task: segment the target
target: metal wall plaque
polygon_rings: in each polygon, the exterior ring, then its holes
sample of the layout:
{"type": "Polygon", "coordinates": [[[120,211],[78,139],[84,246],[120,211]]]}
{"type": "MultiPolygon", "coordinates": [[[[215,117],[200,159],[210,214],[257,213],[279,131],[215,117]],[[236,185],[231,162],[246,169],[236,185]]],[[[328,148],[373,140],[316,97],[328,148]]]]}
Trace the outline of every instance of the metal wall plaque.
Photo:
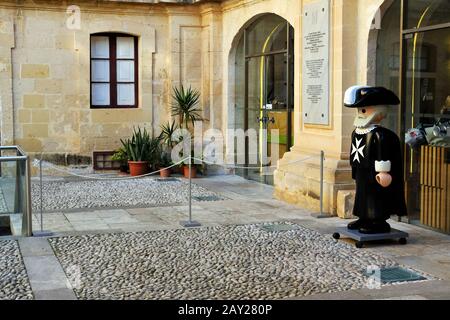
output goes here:
{"type": "Polygon", "coordinates": [[[304,5],[303,23],[302,32],[302,58],[303,62],[302,69],[302,91],[303,119],[305,124],[322,125],[329,125],[330,118],[329,97],[329,43],[330,9],[329,0],[321,0],[316,2],[304,5]]]}

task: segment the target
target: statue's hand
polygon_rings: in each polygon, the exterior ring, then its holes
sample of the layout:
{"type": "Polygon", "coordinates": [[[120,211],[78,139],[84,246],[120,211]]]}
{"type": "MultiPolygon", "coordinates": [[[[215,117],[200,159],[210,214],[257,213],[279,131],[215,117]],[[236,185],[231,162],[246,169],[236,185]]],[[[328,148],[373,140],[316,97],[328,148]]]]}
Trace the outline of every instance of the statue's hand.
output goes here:
{"type": "Polygon", "coordinates": [[[392,182],[392,177],[389,173],[385,172],[382,172],[378,174],[377,173],[376,180],[381,186],[385,188],[390,186],[392,182]]]}

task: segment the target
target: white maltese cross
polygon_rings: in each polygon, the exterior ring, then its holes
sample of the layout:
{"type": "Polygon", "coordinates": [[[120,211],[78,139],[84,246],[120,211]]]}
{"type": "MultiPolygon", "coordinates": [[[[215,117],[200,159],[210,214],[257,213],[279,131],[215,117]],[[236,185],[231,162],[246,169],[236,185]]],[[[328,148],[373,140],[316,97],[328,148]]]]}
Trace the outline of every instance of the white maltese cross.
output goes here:
{"type": "Polygon", "coordinates": [[[360,163],[360,160],[359,155],[361,155],[363,159],[364,158],[364,154],[363,151],[365,147],[365,145],[364,145],[360,147],[361,143],[363,139],[357,139],[356,137],[356,147],[353,143],[352,146],[352,150],[351,155],[355,154],[354,158],[353,159],[354,162],[357,161],[360,163]]]}

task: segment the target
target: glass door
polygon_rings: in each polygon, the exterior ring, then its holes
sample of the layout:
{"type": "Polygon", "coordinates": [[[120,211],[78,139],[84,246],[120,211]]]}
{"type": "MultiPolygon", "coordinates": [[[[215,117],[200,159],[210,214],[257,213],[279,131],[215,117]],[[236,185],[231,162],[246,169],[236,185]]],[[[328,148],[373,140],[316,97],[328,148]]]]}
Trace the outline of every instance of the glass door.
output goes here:
{"type": "Polygon", "coordinates": [[[450,27],[407,35],[405,39],[406,52],[405,71],[405,94],[404,99],[406,107],[405,120],[406,129],[413,128],[421,128],[426,139],[422,145],[413,147],[407,146],[406,151],[406,166],[407,198],[409,217],[410,221],[418,223],[449,233],[450,229],[450,27]]]}
{"type": "MultiPolygon", "coordinates": [[[[248,178],[268,184],[273,184],[273,172],[277,162],[293,144],[292,130],[293,94],[294,85],[293,81],[294,63],[293,49],[294,39],[294,31],[287,21],[274,14],[268,14],[259,18],[246,28],[236,52],[235,125],[236,129],[243,128],[246,132],[247,136],[245,144],[245,166],[251,168],[236,170],[236,173],[248,178]]],[[[236,148],[236,153],[238,157],[242,152],[240,148],[236,148]]]]}
{"type": "Polygon", "coordinates": [[[248,58],[246,66],[247,92],[246,111],[248,139],[246,147],[247,152],[246,157],[246,165],[256,168],[246,170],[245,175],[250,179],[273,185],[273,174],[276,165],[276,161],[280,159],[292,144],[291,115],[291,111],[288,107],[287,68],[286,54],[275,54],[258,57],[248,58]]]}

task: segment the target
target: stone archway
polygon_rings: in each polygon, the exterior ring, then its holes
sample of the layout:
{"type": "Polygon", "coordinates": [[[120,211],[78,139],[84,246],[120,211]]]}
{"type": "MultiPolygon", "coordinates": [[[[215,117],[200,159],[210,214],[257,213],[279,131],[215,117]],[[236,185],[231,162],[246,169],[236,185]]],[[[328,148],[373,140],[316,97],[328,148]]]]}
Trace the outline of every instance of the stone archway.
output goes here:
{"type": "MultiPolygon", "coordinates": [[[[246,158],[245,165],[257,165],[250,170],[244,170],[247,178],[256,180],[264,183],[273,184],[266,156],[271,154],[272,166],[292,145],[292,136],[293,128],[292,121],[294,105],[293,75],[294,63],[294,30],[291,24],[281,16],[271,13],[263,13],[253,17],[244,24],[234,38],[228,57],[228,120],[228,128],[248,132],[254,139],[250,139],[245,145],[245,156],[240,145],[236,147],[233,141],[229,141],[228,147],[229,157],[234,151],[240,160],[246,158]],[[258,146],[250,151],[249,145],[256,139],[258,146]],[[247,162],[249,158],[256,158],[258,164],[251,162],[247,162]],[[272,122],[265,122],[270,118],[272,122]]],[[[237,143],[244,144],[239,138],[237,143]]]]}

